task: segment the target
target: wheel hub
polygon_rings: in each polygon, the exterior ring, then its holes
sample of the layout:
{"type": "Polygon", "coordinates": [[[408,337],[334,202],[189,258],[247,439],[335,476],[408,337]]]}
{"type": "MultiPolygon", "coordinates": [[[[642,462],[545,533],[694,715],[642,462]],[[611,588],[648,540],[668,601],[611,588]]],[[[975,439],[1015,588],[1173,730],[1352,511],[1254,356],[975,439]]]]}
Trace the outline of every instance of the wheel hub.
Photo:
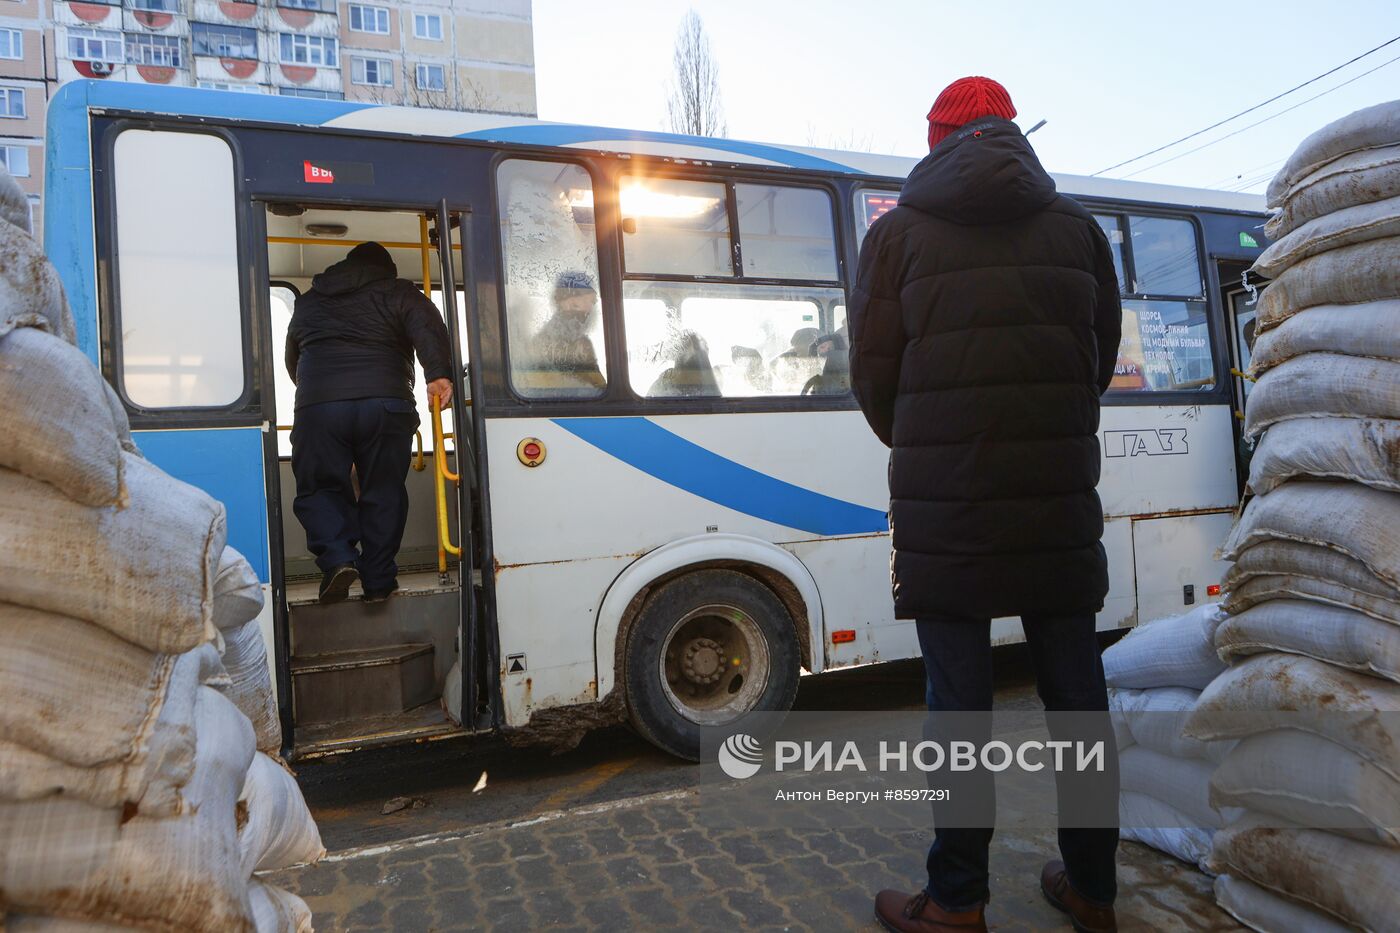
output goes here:
{"type": "Polygon", "coordinates": [[[701,636],[690,641],[683,651],[682,673],[691,683],[703,686],[715,683],[720,679],[729,661],[722,644],[712,639],[701,636]]]}

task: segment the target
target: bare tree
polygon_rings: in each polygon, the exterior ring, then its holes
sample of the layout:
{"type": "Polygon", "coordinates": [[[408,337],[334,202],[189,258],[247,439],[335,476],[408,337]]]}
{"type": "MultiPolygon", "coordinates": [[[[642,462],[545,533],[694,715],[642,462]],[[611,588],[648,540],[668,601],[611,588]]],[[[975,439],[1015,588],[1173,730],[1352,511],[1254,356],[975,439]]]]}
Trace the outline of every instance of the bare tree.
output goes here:
{"type": "Polygon", "coordinates": [[[720,95],[718,68],[708,35],[698,14],[691,10],[682,21],[677,33],[673,53],[674,76],[668,89],[667,110],[670,128],[673,132],[701,136],[723,136],[727,130],[720,95]]]}
{"type": "Polygon", "coordinates": [[[807,126],[806,137],[806,146],[814,148],[824,148],[847,151],[864,152],[874,152],[874,139],[873,134],[859,135],[853,128],[843,135],[835,132],[828,132],[823,138],[819,133],[815,125],[809,122],[807,126]]]}

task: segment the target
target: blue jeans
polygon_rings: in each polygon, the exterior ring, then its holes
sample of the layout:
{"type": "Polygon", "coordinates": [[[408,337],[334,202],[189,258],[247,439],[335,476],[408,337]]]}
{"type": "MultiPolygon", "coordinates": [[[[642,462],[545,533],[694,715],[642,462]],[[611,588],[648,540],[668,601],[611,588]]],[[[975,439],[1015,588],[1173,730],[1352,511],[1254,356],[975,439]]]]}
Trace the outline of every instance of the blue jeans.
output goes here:
{"type": "Polygon", "coordinates": [[[409,502],[405,482],[411,458],[413,436],[419,421],[413,401],[394,398],[368,398],[311,404],[297,409],[292,434],[292,465],[297,491],[292,510],[306,531],[308,548],[324,573],[346,564],[357,566],[365,591],[386,591],[396,584],[396,557],[405,529],[409,502]],[[359,496],[357,500],[351,482],[352,464],[359,481],[359,496]]]}
{"type": "MultiPolygon", "coordinates": [[[[1051,720],[1052,738],[1106,742],[1107,774],[1086,777],[1067,772],[1056,774],[1062,824],[1067,811],[1066,790],[1070,781],[1091,781],[1090,794],[1109,803],[1116,815],[1118,791],[1117,753],[1107,712],[1107,693],[1092,611],[1066,617],[1023,616],[1022,622],[1037,678],[1038,693],[1047,711],[1104,711],[1102,726],[1095,726],[1092,735],[1060,735],[1051,720]]],[[[930,712],[986,712],[985,716],[959,716],[955,724],[930,717],[931,739],[946,743],[951,737],[983,744],[991,738],[994,685],[989,620],[944,616],[918,619],[916,626],[928,678],[927,703],[930,712]]],[[[992,773],[980,770],[957,774],[934,772],[929,779],[952,791],[949,804],[934,804],[935,838],[927,856],[928,896],[947,910],[960,910],[989,900],[989,848],[995,826],[995,785],[992,773]],[[959,826],[938,827],[940,813],[958,812],[959,826]]],[[[1116,897],[1116,854],[1118,831],[1099,822],[1093,827],[1061,827],[1057,838],[1071,885],[1081,896],[1102,904],[1111,904],[1116,897]]],[[[1084,798],[1085,786],[1079,785],[1079,800],[1084,798]]]]}

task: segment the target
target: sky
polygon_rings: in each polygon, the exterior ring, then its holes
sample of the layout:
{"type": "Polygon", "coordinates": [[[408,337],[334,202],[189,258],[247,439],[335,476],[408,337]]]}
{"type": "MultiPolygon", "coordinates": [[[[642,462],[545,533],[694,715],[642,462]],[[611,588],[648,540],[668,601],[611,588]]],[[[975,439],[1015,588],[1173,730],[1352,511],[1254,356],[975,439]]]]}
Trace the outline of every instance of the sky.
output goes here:
{"type": "MultiPolygon", "coordinates": [[[[588,0],[533,0],[539,117],[547,120],[651,130],[665,130],[665,104],[675,30],[690,8],[701,15],[717,59],[729,138],[850,149],[918,157],[927,153],[925,116],[939,90],[952,80],[972,73],[990,76],[1008,87],[1022,130],[1049,121],[1030,138],[1049,171],[1088,175],[1199,130],[1315,77],[1400,34],[1400,3],[1395,0],[1272,0],[1250,3],[1191,0],[961,0],[588,0]]],[[[1400,97],[1400,59],[1360,78],[1363,73],[1400,56],[1398,41],[1323,79],[1193,140],[1106,174],[1164,183],[1260,192],[1303,137],[1353,110],[1400,97]],[[1238,134],[1187,156],[1186,151],[1242,129],[1238,134]]]]}

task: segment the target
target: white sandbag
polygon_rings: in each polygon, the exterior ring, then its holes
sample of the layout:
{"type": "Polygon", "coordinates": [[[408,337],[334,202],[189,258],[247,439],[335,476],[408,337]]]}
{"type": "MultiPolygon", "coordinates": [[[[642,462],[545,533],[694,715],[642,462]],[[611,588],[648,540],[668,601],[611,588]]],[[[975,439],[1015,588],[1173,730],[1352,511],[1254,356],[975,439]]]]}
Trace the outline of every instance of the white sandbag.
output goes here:
{"type": "MultiPolygon", "coordinates": [[[[153,654],[81,620],[16,606],[4,606],[0,613],[0,732],[6,740],[76,766],[94,766],[127,760],[143,748],[168,697],[176,664],[173,656],[153,654]]],[[[170,699],[193,703],[193,683],[188,684],[187,695],[170,699]]]]}
{"type": "Polygon", "coordinates": [[[1400,601],[1376,596],[1323,580],[1293,575],[1259,575],[1251,578],[1230,591],[1224,604],[1232,616],[1273,600],[1294,599],[1351,609],[1386,623],[1400,624],[1400,601]]]}
{"type": "Polygon", "coordinates": [[[1224,759],[1234,742],[1203,742],[1184,735],[1184,727],[1201,691],[1180,687],[1162,687],[1144,690],[1109,688],[1109,705],[1120,750],[1129,745],[1137,744],[1163,755],[1180,758],[1200,759],[1217,763],[1224,759]]]}
{"type": "Polygon", "coordinates": [[[1262,603],[1226,620],[1216,632],[1216,646],[1222,660],[1229,662],[1251,655],[1279,651],[1309,657],[1366,674],[1400,682],[1400,625],[1378,620],[1354,610],[1299,600],[1280,599],[1262,603]]]}
{"type": "Polygon", "coordinates": [[[38,242],[16,225],[0,223],[0,338],[19,327],[38,327],[69,343],[76,343],[76,332],[71,311],[56,271],[44,255],[38,242]]]}
{"type": "Polygon", "coordinates": [[[118,441],[123,451],[140,458],[144,456],[132,439],[128,415],[121,400],[112,386],[104,378],[103,383],[104,392],[109,410],[116,428],[118,441]]]}
{"type": "MultiPolygon", "coordinates": [[[[194,717],[197,686],[220,667],[212,644],[206,644],[177,658],[163,696],[152,698],[152,703],[159,703],[159,713],[148,734],[132,741],[132,750],[126,757],[88,766],[72,764],[8,740],[0,740],[0,799],[19,801],[62,795],[102,808],[124,808],[128,814],[155,817],[175,816],[187,810],[182,791],[193,773],[196,742],[194,717]]],[[[50,721],[50,729],[67,737],[65,723],[84,716],[82,734],[102,730],[109,694],[101,688],[106,674],[69,684],[58,722],[50,721]]],[[[28,697],[19,707],[28,709],[28,697]]],[[[95,647],[100,651],[103,646],[100,639],[95,647]]]]}
{"type": "Polygon", "coordinates": [[[1384,300],[1351,305],[1321,305],[1308,308],[1288,318],[1276,327],[1259,335],[1251,354],[1250,375],[1258,376],[1288,360],[1307,353],[1328,352],[1341,355],[1396,360],[1400,359],[1400,300],[1384,300]]]}
{"type": "Polygon", "coordinates": [[[123,454],[129,504],[126,509],[94,508],[74,503],[53,487],[9,470],[0,470],[0,600],[84,619],[150,651],[181,654],[213,636],[211,617],[215,570],[225,544],[226,526],[223,506],[200,490],[171,477],[142,459],[123,454]]]}
{"type": "Polygon", "coordinates": [[[1223,617],[1218,604],[1206,603],[1184,614],[1139,625],[1102,653],[1106,681],[1110,686],[1136,689],[1175,686],[1201,689],[1225,668],[1216,655],[1213,645],[1213,632],[1223,617]]]}
{"type": "Polygon", "coordinates": [[[27,196],[19,184],[13,177],[6,166],[0,164],[0,220],[13,225],[26,234],[32,234],[29,202],[27,196]]]}
{"type": "Polygon", "coordinates": [[[1318,735],[1350,750],[1400,780],[1400,715],[1400,685],[1349,671],[1310,658],[1280,653],[1252,656],[1227,670],[1203,692],[1186,727],[1187,734],[1203,740],[1236,739],[1281,728],[1292,728],[1318,735]]]}
{"type": "Polygon", "coordinates": [[[1265,288],[1257,304],[1257,324],[1260,335],[1306,308],[1323,305],[1344,305],[1400,298],[1400,237],[1390,237],[1355,244],[1328,251],[1308,258],[1289,268],[1265,288]]]}
{"type": "Polygon", "coordinates": [[[1263,228],[1269,239],[1278,240],[1313,220],[1357,206],[1392,198],[1400,194],[1400,145],[1362,150],[1339,157],[1301,179],[1290,188],[1280,207],[1272,213],[1263,228]]]}
{"type": "Polygon", "coordinates": [[[1277,278],[1283,271],[1301,261],[1328,250],[1385,237],[1400,236],[1400,196],[1362,203],[1316,217],[1271,244],[1254,263],[1250,271],[1266,278],[1277,278]]]}
{"type": "Polygon", "coordinates": [[[1302,179],[1324,165],[1351,152],[1400,144],[1400,99],[1378,104],[1355,111],[1330,123],[1306,137],[1293,152],[1268,186],[1266,194],[1268,207],[1280,207],[1290,188],[1302,179]]]}
{"type": "Polygon", "coordinates": [[[439,702],[441,707],[452,723],[461,727],[461,704],[462,676],[461,661],[460,656],[454,663],[446,676],[439,702]]]}
{"type": "Polygon", "coordinates": [[[1224,580],[1224,585],[1227,591],[1252,578],[1269,575],[1288,575],[1324,581],[1359,592],[1380,596],[1395,596],[1393,588],[1369,571],[1363,564],[1330,548],[1282,539],[1266,539],[1236,553],[1224,580]]]}
{"type": "Polygon", "coordinates": [[[1290,419],[1339,417],[1348,418],[1400,419],[1400,362],[1316,352],[1295,357],[1264,373],[1251,391],[1245,413],[1244,434],[1253,439],[1273,424],[1290,419]]]}
{"type": "Polygon", "coordinates": [[[1284,729],[1248,737],[1241,742],[1211,778],[1210,802],[1219,808],[1243,808],[1306,828],[1322,829],[1366,842],[1397,848],[1400,842],[1400,782],[1351,751],[1325,739],[1293,729],[1284,729]]]}
{"type": "Polygon", "coordinates": [[[238,834],[242,865],[245,876],[250,876],[256,871],[268,871],[317,862],[325,853],[317,828],[295,779],[284,766],[265,754],[259,753],[254,756],[239,799],[246,811],[246,820],[241,826],[238,834]]]}
{"type": "Polygon", "coordinates": [[[106,399],[105,383],[97,369],[77,347],[37,328],[20,328],[0,338],[0,423],[6,440],[0,446],[0,465],[51,484],[72,499],[89,506],[123,505],[121,446],[106,399]]]}
{"type": "Polygon", "coordinates": [[[248,561],[234,548],[226,546],[221,554],[214,587],[213,621],[216,628],[223,631],[238,627],[259,616],[264,606],[264,594],[259,579],[248,561]]]}
{"type": "Polygon", "coordinates": [[[1120,752],[1120,791],[1142,794],[1162,802],[1189,820],[1189,825],[1209,829],[1218,829],[1230,818],[1237,818],[1241,813],[1231,812],[1223,816],[1210,803],[1210,780],[1216,764],[1198,759],[1176,758],[1136,745],[1120,752]]]}
{"type": "Polygon", "coordinates": [[[1119,834],[1122,839],[1138,842],[1163,852],[1180,860],[1207,870],[1214,830],[1193,825],[1190,819],[1174,810],[1168,805],[1147,795],[1131,792],[1122,792],[1119,799],[1119,834]]]}
{"type": "Polygon", "coordinates": [[[6,933],[74,933],[117,933],[117,931],[131,931],[139,928],[93,921],[73,920],[64,918],[35,915],[10,915],[4,917],[6,933]]]}
{"type": "Polygon", "coordinates": [[[1320,481],[1285,483],[1268,494],[1253,498],[1231,531],[1221,551],[1225,560],[1232,560],[1249,546],[1274,538],[1329,548],[1358,561],[1400,596],[1400,495],[1353,483],[1320,481]]]}
{"type": "Polygon", "coordinates": [[[259,620],[255,618],[237,627],[223,632],[224,650],[222,657],[224,667],[229,676],[228,686],[222,690],[253,724],[259,750],[273,754],[280,752],[282,739],[277,703],[268,666],[268,655],[259,620]]]}
{"type": "Polygon", "coordinates": [[[1260,887],[1245,879],[1222,874],[1215,879],[1215,894],[1218,905],[1246,927],[1265,933],[1349,933],[1352,928],[1330,916],[1272,891],[1260,887]]]}
{"type": "Polygon", "coordinates": [[[1267,494],[1289,479],[1306,476],[1352,481],[1387,491],[1400,492],[1400,420],[1341,418],[1301,418],[1281,421],[1270,426],[1256,445],[1250,464],[1249,486],[1256,494],[1267,494]]]}
{"type": "Polygon", "coordinates": [[[249,896],[256,933],[312,933],[312,913],[304,901],[296,895],[270,884],[256,880],[249,885],[249,896]]]}
{"type": "Polygon", "coordinates": [[[97,808],[80,801],[60,798],[20,803],[0,803],[0,885],[7,909],[135,925],[161,930],[251,931],[253,927],[246,878],[240,864],[237,835],[237,798],[253,756],[253,735],[247,721],[228,700],[209,688],[199,688],[196,712],[198,744],[194,774],[185,792],[191,813],[171,819],[124,818],[122,810],[97,808]]]}
{"type": "Polygon", "coordinates": [[[1389,931],[1394,929],[1397,891],[1400,887],[1400,850],[1362,843],[1342,836],[1317,830],[1280,828],[1274,820],[1251,816],[1215,834],[1210,862],[1218,872],[1245,877],[1257,884],[1369,931],[1389,931]]]}

